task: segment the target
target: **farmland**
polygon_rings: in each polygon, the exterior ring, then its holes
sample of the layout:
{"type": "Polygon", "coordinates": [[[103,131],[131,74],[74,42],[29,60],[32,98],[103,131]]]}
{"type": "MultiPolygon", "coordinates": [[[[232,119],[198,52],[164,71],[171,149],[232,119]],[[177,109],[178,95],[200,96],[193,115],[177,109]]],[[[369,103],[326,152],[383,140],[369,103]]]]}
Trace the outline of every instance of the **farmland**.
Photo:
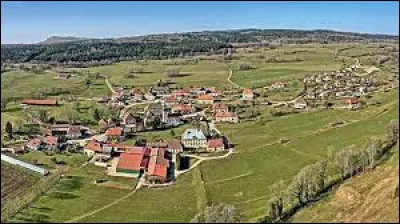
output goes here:
{"type": "MultiPolygon", "coordinates": [[[[173,186],[162,189],[140,189],[133,195],[97,213],[84,217],[76,221],[91,222],[172,222],[187,222],[207,205],[218,203],[235,204],[243,211],[247,221],[256,221],[266,214],[270,186],[280,180],[287,183],[304,167],[326,157],[329,149],[340,150],[350,145],[362,146],[366,139],[373,137],[383,137],[386,123],[399,118],[398,88],[390,92],[377,93],[367,100],[367,107],[357,111],[341,110],[327,110],[303,112],[276,117],[271,115],[269,107],[258,106],[263,122],[258,119],[241,122],[237,124],[218,125],[219,129],[235,144],[235,153],[230,158],[205,162],[190,172],[183,175],[173,186]],[[343,121],[343,125],[332,128],[332,123],[338,120],[343,121]]],[[[314,45],[285,46],[274,49],[240,49],[233,55],[238,58],[224,63],[216,61],[200,60],[194,64],[184,64],[178,65],[186,76],[170,78],[163,74],[173,61],[182,61],[182,59],[137,61],[130,61],[99,67],[79,69],[84,74],[88,71],[107,75],[112,85],[126,85],[144,88],[166,79],[184,87],[195,85],[215,86],[222,88],[233,87],[227,80],[229,72],[225,64],[234,69],[232,81],[244,87],[260,88],[276,81],[290,81],[292,85],[287,93],[269,93],[269,98],[273,99],[292,98],[301,88],[300,80],[309,73],[334,70],[342,66],[342,62],[335,60],[334,49],[347,48],[339,53],[350,63],[354,62],[353,56],[362,54],[366,48],[348,48],[343,45],[322,46],[314,45]],[[297,62],[271,62],[258,58],[260,54],[267,58],[273,56],[302,58],[297,62]],[[133,67],[141,67],[145,72],[134,78],[128,78],[124,75],[133,67]],[[240,72],[236,68],[241,63],[249,63],[256,68],[240,72]]],[[[55,185],[31,207],[14,217],[13,221],[42,222],[61,222],[73,220],[109,204],[131,192],[134,184],[128,179],[118,178],[111,180],[124,188],[116,188],[94,184],[93,180],[105,177],[104,171],[92,166],[88,166],[81,168],[77,167],[55,185]]],[[[36,88],[45,85],[58,86],[57,82],[43,78],[46,74],[36,76],[12,71],[2,75],[8,85],[13,81],[27,77],[30,81],[19,84],[18,88],[24,89],[23,96],[34,93],[36,88]],[[34,87],[24,88],[29,82],[33,83],[34,87]]],[[[108,93],[107,87],[98,80],[98,90],[91,90],[84,87],[83,78],[64,83],[65,87],[75,89],[77,95],[86,98],[108,93]]],[[[11,104],[6,112],[2,113],[2,127],[4,118],[13,122],[25,117],[19,106],[11,104]]],[[[173,137],[170,131],[142,132],[137,138],[159,139],[168,139],[173,137]]],[[[63,113],[71,104],[49,109],[50,113],[58,118],[67,117],[63,113]]],[[[19,95],[16,91],[2,83],[2,94],[19,95]]],[[[82,164],[83,158],[70,158],[64,157],[73,164],[82,164]]],[[[30,162],[35,158],[36,154],[26,154],[23,159],[30,162]]],[[[174,130],[176,135],[180,135],[187,126],[186,125],[174,130]]],[[[89,116],[90,110],[83,109],[81,116],[89,116]]],[[[385,76],[392,73],[386,71],[374,74],[385,76]]],[[[83,101],[87,107],[97,104],[83,101]]],[[[42,163],[52,164],[45,158],[42,163]]],[[[48,77],[55,75],[49,72],[48,77]]]]}
{"type": "Polygon", "coordinates": [[[18,167],[2,162],[1,165],[1,203],[2,207],[7,205],[8,201],[23,194],[28,189],[40,178],[36,175],[27,171],[22,168],[18,167]]]}

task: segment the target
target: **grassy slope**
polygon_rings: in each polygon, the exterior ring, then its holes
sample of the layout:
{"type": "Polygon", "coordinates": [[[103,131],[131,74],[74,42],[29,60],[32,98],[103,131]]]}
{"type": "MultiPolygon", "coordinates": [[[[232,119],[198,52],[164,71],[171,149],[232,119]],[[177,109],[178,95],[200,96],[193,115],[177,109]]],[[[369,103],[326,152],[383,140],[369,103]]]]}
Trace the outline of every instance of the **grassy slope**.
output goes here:
{"type": "Polygon", "coordinates": [[[369,222],[384,222],[397,223],[399,219],[399,198],[393,198],[394,190],[399,181],[399,152],[398,145],[393,154],[386,163],[378,167],[373,171],[356,177],[346,182],[328,196],[321,201],[311,206],[304,209],[294,216],[292,222],[317,222],[321,223],[332,222],[358,222],[362,223],[369,222]]]}

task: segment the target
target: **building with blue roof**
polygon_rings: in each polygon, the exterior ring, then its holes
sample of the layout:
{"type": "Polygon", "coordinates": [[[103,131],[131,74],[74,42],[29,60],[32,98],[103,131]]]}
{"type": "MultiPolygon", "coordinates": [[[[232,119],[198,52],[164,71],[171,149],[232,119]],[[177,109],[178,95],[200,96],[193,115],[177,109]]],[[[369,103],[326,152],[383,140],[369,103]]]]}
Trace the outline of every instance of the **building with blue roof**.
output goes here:
{"type": "Polygon", "coordinates": [[[183,133],[181,137],[182,143],[185,148],[196,148],[194,149],[202,148],[206,148],[207,146],[207,139],[204,133],[199,129],[186,129],[184,133],[183,133]]]}

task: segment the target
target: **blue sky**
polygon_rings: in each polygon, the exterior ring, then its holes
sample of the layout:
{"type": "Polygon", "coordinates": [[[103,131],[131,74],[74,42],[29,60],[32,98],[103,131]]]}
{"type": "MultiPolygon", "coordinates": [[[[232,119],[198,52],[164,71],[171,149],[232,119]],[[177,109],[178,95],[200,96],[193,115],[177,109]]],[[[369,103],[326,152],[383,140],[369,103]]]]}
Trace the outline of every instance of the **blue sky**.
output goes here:
{"type": "Polygon", "coordinates": [[[7,2],[1,1],[1,43],[34,43],[53,35],[64,36],[97,37],[97,38],[131,36],[155,33],[214,30],[245,28],[267,28],[322,29],[373,33],[399,34],[399,5],[398,1],[386,2],[258,2],[214,2],[210,1],[206,2],[112,2],[27,2],[20,1],[7,2]]]}

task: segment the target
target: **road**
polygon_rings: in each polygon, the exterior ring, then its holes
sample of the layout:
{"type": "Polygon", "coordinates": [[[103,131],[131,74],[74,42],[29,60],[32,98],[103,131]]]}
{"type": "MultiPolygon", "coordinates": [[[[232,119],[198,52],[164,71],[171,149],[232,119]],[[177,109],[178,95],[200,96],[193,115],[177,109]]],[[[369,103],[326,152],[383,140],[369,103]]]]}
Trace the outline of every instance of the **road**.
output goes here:
{"type": "Polygon", "coordinates": [[[233,85],[237,88],[241,88],[241,86],[236,83],[234,83],[231,79],[233,75],[233,70],[229,68],[229,66],[225,64],[223,65],[228,69],[229,73],[229,75],[227,79],[228,82],[233,85]]]}
{"type": "Polygon", "coordinates": [[[221,156],[209,157],[203,157],[194,155],[186,154],[181,154],[184,156],[191,158],[198,159],[190,168],[182,171],[176,170],[175,171],[175,178],[176,178],[181,175],[190,171],[196,167],[201,163],[204,161],[211,160],[217,160],[226,158],[232,154],[234,153],[234,148],[230,148],[227,153],[221,156]]]}
{"type": "Polygon", "coordinates": [[[113,94],[117,93],[113,88],[110,82],[109,83],[109,79],[108,76],[104,75],[99,75],[104,78],[105,78],[105,82],[108,87],[112,93],[115,93],[113,94]]]}

